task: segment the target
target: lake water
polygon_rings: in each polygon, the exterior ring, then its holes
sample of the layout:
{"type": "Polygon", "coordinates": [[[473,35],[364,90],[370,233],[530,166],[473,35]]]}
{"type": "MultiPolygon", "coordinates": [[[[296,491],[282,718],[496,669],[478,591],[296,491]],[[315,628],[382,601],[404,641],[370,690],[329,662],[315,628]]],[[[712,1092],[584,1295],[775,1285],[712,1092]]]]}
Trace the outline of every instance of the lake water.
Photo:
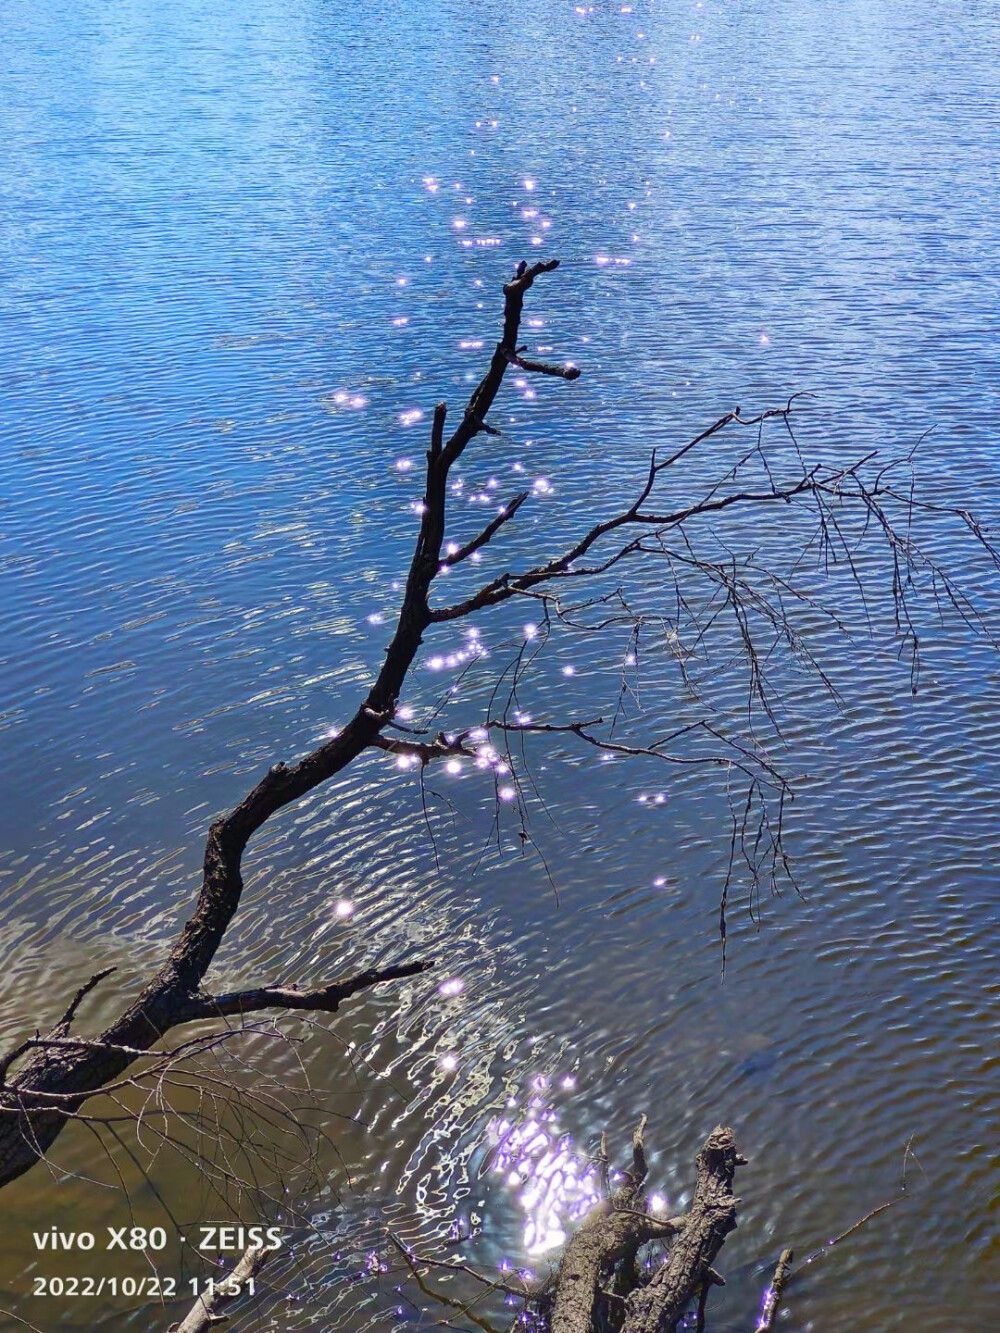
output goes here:
{"type": "MultiPolygon", "coordinates": [[[[276,758],[297,756],[350,714],[379,661],[412,539],[429,415],[439,397],[456,408],[496,338],[500,286],[520,257],[563,259],[529,296],[525,338],[583,367],[581,381],[510,386],[495,416],[508,438],[476,440],[454,508],[455,534],[471,533],[484,510],[464,496],[536,488],[505,548],[514,560],[549,549],[637,484],[652,449],[682,442],[736,403],[759,410],[809,389],[799,444],[826,458],[921,446],[921,486],[997,521],[1000,399],[1000,4],[979,2],[536,3],[120,3],[3,0],[0,168],[4,753],[1,1037],[7,1042],[53,1020],[98,965],[121,969],[86,1009],[95,1026],[160,956],[194,897],[205,827],[276,758]]],[[[425,1249],[470,1221],[483,1231],[458,1252],[484,1266],[541,1267],[603,1127],[621,1149],[643,1110],[655,1181],[672,1207],[684,1204],[700,1140],[716,1122],[732,1123],[751,1162],[739,1179],[740,1225],[721,1257],[730,1284],[711,1301],[714,1333],[750,1328],[769,1266],[787,1243],[803,1256],[898,1192],[905,1155],[906,1195],[788,1288],[785,1329],[986,1333],[998,1307],[995,916],[1000,817],[1000,674],[996,652],[927,607],[920,622],[927,653],[917,696],[891,642],[816,630],[813,643],[848,701],[841,713],[789,671],[781,765],[796,781],[786,834],[801,892],[762,900],[760,929],[734,889],[724,983],[716,923],[730,830],[724,779],[533,744],[532,850],[505,813],[496,854],[493,782],[475,771],[434,775],[429,838],[416,777],[373,757],[274,822],[246,856],[247,897],[213,974],[219,984],[320,981],[385,956],[436,955],[438,972],[358,1000],[301,1047],[256,1041],[260,1086],[313,1083],[327,1141],[310,1165],[285,1165],[285,1208],[317,1228],[270,1268],[283,1299],[246,1327],[367,1330],[422,1326],[384,1237],[386,1225],[425,1249]]],[[[31,1298],[34,1275],[146,1271],[111,1255],[40,1261],[31,1230],[123,1225],[129,1207],[110,1187],[123,1172],[138,1222],[169,1228],[164,1273],[204,1271],[177,1247],[174,1227],[219,1215],[208,1179],[165,1149],[141,1183],[128,1130],[110,1163],[84,1125],[62,1137],[52,1159],[5,1191],[0,1328],[164,1328],[179,1314],[136,1300],[31,1298]]],[[[595,715],[615,703],[620,643],[556,638],[527,689],[534,716],[595,715]]],[[[463,684],[455,720],[477,721],[522,632],[523,611],[476,622],[489,655],[463,684]]],[[[997,628],[999,590],[952,526],[931,524],[929,540],[997,628]]],[[[435,634],[406,701],[422,719],[455,676],[461,631],[435,634]]],[[[654,640],[643,681],[653,725],[687,714],[673,661],[654,640]]],[[[753,537],[773,554],[794,537],[776,520],[753,537]]],[[[722,444],[691,472],[696,486],[734,446],[722,444]]],[[[715,703],[738,708],[739,688],[721,679],[715,703]]],[[[258,1129],[265,1159],[281,1131],[258,1129]]]]}

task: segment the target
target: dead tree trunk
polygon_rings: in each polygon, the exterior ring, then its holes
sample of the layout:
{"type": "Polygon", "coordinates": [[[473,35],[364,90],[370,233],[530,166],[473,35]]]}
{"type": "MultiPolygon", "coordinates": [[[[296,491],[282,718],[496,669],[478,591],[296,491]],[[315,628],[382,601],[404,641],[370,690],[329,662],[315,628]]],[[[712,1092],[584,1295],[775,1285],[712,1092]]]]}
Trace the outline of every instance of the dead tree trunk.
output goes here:
{"type": "Polygon", "coordinates": [[[589,1333],[596,1308],[612,1301],[622,1302],[621,1293],[604,1293],[600,1280],[617,1265],[621,1265],[620,1279],[627,1282],[634,1271],[637,1252],[648,1241],[676,1236],[683,1227],[683,1220],[665,1221],[649,1214],[647,1196],[642,1188],[647,1174],[643,1137],[646,1120],[644,1115],[633,1137],[633,1165],[625,1186],[594,1207],[567,1244],[557,1275],[551,1315],[551,1333],[589,1333]]]}
{"type": "Polygon", "coordinates": [[[198,1296],[188,1314],[181,1322],[170,1326],[167,1333],[211,1333],[212,1328],[228,1321],[229,1316],[223,1312],[229,1304],[242,1297],[255,1295],[254,1283],[268,1256],[268,1252],[260,1247],[249,1247],[229,1275],[217,1278],[208,1289],[198,1296]]]}
{"type": "Polygon", "coordinates": [[[739,1201],[732,1194],[736,1166],[747,1162],[737,1151],[732,1130],[719,1126],[710,1134],[697,1158],[698,1176],[692,1205],[671,1248],[669,1256],[648,1285],[633,1291],[627,1300],[627,1312],[621,1333],[660,1333],[673,1329],[696,1292],[723,1281],[712,1265],[727,1236],[736,1226],[736,1207],[739,1201]]]}
{"type": "MultiPolygon", "coordinates": [[[[643,1116],[633,1138],[633,1161],[624,1185],[594,1207],[567,1244],[554,1278],[525,1298],[526,1309],[539,1319],[547,1333],[671,1333],[697,1296],[703,1301],[711,1285],[725,1285],[713,1264],[728,1234],[735,1228],[738,1200],[732,1193],[736,1167],[747,1162],[737,1151],[733,1130],[719,1126],[711,1132],[697,1157],[697,1181],[690,1211],[670,1220],[651,1215],[644,1185],[648,1173],[642,1137],[647,1119],[643,1116]],[[651,1241],[667,1241],[667,1258],[651,1276],[639,1259],[640,1249],[651,1241]]],[[[607,1163],[603,1138],[601,1160],[607,1163]]]]}
{"type": "Polygon", "coordinates": [[[709,1288],[725,1283],[713,1265],[727,1235],[735,1228],[738,1200],[732,1193],[736,1168],[747,1161],[737,1151],[733,1130],[719,1126],[710,1133],[697,1157],[697,1180],[690,1210],[670,1220],[650,1214],[645,1182],[648,1173],[643,1138],[646,1120],[643,1115],[632,1139],[632,1164],[621,1187],[612,1192],[608,1181],[606,1137],[602,1135],[601,1157],[604,1199],[593,1208],[567,1243],[554,1275],[531,1288],[518,1289],[479,1274],[467,1264],[415,1255],[392,1237],[423,1292],[446,1305],[466,1308],[461,1301],[428,1288],[419,1270],[426,1268],[466,1272],[491,1291],[501,1290],[521,1300],[524,1307],[509,1332],[529,1328],[545,1333],[672,1333],[697,1296],[701,1316],[709,1288]],[[668,1255],[655,1272],[650,1273],[649,1256],[639,1254],[651,1242],[666,1242],[668,1255]]]}

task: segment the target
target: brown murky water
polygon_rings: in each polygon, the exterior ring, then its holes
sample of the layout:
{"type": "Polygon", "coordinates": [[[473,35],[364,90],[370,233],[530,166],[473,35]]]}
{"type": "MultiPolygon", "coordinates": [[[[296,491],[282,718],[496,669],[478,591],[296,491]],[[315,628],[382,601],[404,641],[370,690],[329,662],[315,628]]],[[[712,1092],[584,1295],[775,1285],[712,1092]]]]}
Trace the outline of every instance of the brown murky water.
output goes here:
{"type": "MultiPolygon", "coordinates": [[[[920,469],[927,488],[997,518],[997,119],[998,5],[723,4],[346,6],[253,0],[240,8],[4,5],[3,307],[4,829],[0,1038],[7,1042],[52,1019],[96,967],[120,967],[85,1010],[95,1028],[162,952],[193,897],[205,825],[277,757],[296,755],[345,718],[379,659],[411,538],[429,412],[442,395],[456,404],[494,336],[498,284],[521,254],[559,253],[566,266],[532,294],[528,335],[585,368],[578,385],[513,386],[500,417],[511,442],[484,441],[455,498],[456,530],[476,519],[477,496],[533,486],[512,552],[546,549],[640,477],[652,446],[682,440],[736,402],[761,407],[813,389],[800,443],[831,458],[913,443],[935,422],[920,469]]],[[[760,930],[735,894],[723,985],[716,924],[730,825],[724,785],[536,743],[530,758],[548,812],[533,806],[531,827],[559,895],[505,814],[502,858],[490,849],[495,786],[476,770],[436,775],[429,838],[416,777],[374,758],[276,821],[247,856],[247,898],[215,970],[216,982],[317,980],[383,957],[435,955],[436,973],[365,997],[320,1030],[291,1019],[243,1049],[208,1075],[253,1097],[299,1088],[312,1138],[255,1119],[260,1171],[275,1152],[286,1189],[269,1207],[294,1242],[268,1269],[281,1300],[248,1316],[248,1327],[316,1330],[430,1327],[385,1241],[386,1226],[423,1245],[480,1226],[461,1252],[488,1267],[539,1268],[591,1193],[587,1161],[604,1126],[621,1145],[644,1110],[655,1179],[667,1207],[683,1205],[699,1140],[718,1120],[734,1124],[750,1161],[711,1326],[718,1333],[750,1328],[768,1268],[786,1243],[805,1255],[898,1191],[907,1147],[905,1197],[790,1288],[784,1328],[987,1333],[997,1305],[996,870],[1000,821],[1000,664],[992,649],[927,609],[919,694],[890,642],[814,629],[812,641],[848,701],[838,713],[803,676],[782,668],[787,746],[774,751],[797,788],[786,831],[802,892],[763,902],[760,930]]],[[[40,1252],[34,1232],[163,1226],[155,1271],[180,1285],[212,1269],[177,1237],[224,1212],[209,1175],[167,1146],[138,1174],[158,1142],[155,1098],[141,1138],[77,1126],[43,1165],[5,1191],[0,1329],[166,1328],[180,1309],[137,1295],[33,1296],[36,1278],[149,1274],[141,1254],[40,1252]]],[[[600,711],[615,697],[619,660],[595,639],[554,642],[531,681],[525,709],[600,711]]],[[[522,615],[478,622],[481,659],[454,701],[458,717],[481,717],[492,671],[523,642],[522,615]]],[[[467,663],[471,642],[459,630],[434,639],[407,702],[421,718],[467,663]]],[[[650,717],[674,719],[689,709],[669,652],[654,644],[642,677],[650,717]]],[[[996,583],[943,526],[931,539],[997,627],[996,583]]],[[[189,1120],[218,1108],[177,1086],[171,1099],[189,1120]]],[[[776,523],[757,537],[776,556],[799,538],[776,523]]],[[[724,678],[713,696],[721,709],[740,702],[724,678]]],[[[226,1169],[224,1129],[209,1160],[226,1169]]]]}

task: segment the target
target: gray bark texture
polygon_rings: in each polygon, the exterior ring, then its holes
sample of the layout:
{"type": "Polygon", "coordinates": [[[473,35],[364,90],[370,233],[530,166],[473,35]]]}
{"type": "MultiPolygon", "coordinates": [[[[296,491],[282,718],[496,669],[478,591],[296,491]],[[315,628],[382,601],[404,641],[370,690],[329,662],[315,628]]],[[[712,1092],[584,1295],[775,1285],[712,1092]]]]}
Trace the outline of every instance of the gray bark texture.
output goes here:
{"type": "MultiPolygon", "coordinates": [[[[556,1276],[529,1301],[547,1333],[671,1333],[694,1300],[725,1281],[712,1266],[727,1236],[736,1226],[737,1199],[733,1194],[735,1169],[747,1161],[737,1151],[733,1130],[719,1126],[711,1132],[697,1158],[697,1179],[691,1208],[685,1215],[669,1220],[650,1215],[644,1186],[647,1170],[642,1134],[647,1120],[643,1116],[633,1138],[633,1162],[624,1185],[594,1207],[566,1245],[556,1276]],[[669,1241],[667,1257],[650,1278],[637,1261],[640,1249],[650,1241],[669,1241]]],[[[602,1142],[601,1160],[606,1166],[606,1152],[602,1142]]]]}
{"type": "Polygon", "coordinates": [[[627,1300],[627,1311],[622,1333],[661,1333],[673,1329],[696,1292],[707,1284],[720,1281],[712,1265],[728,1234],[735,1229],[737,1200],[733,1195],[734,1169],[747,1160],[738,1155],[733,1130],[718,1126],[708,1137],[697,1159],[698,1177],[692,1206],[665,1262],[648,1285],[633,1291],[627,1300]]]}

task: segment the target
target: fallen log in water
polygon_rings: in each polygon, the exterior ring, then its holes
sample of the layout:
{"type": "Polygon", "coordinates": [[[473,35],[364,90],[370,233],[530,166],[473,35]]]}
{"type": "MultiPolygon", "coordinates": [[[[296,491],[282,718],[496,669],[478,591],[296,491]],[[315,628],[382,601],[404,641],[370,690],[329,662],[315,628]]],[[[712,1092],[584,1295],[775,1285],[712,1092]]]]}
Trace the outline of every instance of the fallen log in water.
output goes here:
{"type": "MultiPolygon", "coordinates": [[[[643,1139],[645,1115],[633,1135],[633,1163],[624,1185],[593,1208],[567,1245],[554,1278],[528,1300],[528,1309],[535,1315],[535,1326],[554,1333],[671,1333],[696,1296],[703,1305],[709,1286],[725,1282],[712,1266],[729,1232],[735,1229],[737,1200],[733,1194],[734,1169],[747,1161],[736,1150],[735,1138],[731,1129],[718,1126],[708,1137],[697,1158],[697,1179],[691,1208],[685,1215],[668,1220],[651,1215],[644,1185],[647,1173],[643,1139]],[[638,1260],[640,1248],[653,1240],[669,1241],[667,1257],[651,1277],[638,1260]]],[[[602,1159],[606,1165],[606,1151],[602,1140],[602,1159]]]]}

